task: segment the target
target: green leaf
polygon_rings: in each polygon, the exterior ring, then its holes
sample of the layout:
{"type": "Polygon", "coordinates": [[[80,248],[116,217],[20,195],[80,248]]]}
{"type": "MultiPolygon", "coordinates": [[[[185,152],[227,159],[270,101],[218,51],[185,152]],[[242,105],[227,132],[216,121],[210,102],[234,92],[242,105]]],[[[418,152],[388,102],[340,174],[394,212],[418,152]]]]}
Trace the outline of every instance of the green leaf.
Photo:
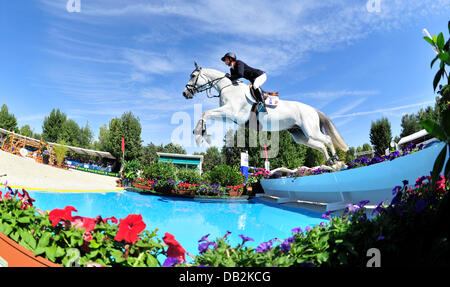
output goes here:
{"type": "Polygon", "coordinates": [[[9,224],[3,223],[1,224],[0,225],[0,232],[7,236],[11,233],[13,229],[9,224]]]}
{"type": "Polygon", "coordinates": [[[441,53],[438,55],[439,59],[441,59],[442,62],[444,62],[448,60],[449,59],[449,55],[446,51],[445,53],[441,53]]]}
{"type": "Polygon", "coordinates": [[[95,249],[101,246],[102,245],[98,243],[94,240],[96,239],[92,239],[90,242],[89,247],[90,247],[95,249]]]}
{"type": "Polygon", "coordinates": [[[39,240],[38,245],[38,247],[44,248],[48,246],[50,241],[51,235],[51,233],[44,233],[39,240]]]}
{"type": "Polygon", "coordinates": [[[432,39],[427,36],[425,36],[424,39],[434,47],[435,47],[435,44],[432,39]]]}
{"type": "MultiPolygon", "coordinates": [[[[447,161],[444,173],[444,177],[448,179],[449,177],[450,179],[450,160],[447,160],[447,161]]],[[[449,148],[450,150],[450,145],[449,148]]]]}
{"type": "Polygon", "coordinates": [[[435,137],[442,141],[446,141],[447,140],[447,136],[445,132],[440,125],[435,122],[435,121],[427,119],[420,122],[420,125],[426,129],[428,133],[429,133],[435,137]]]}
{"type": "Polygon", "coordinates": [[[147,266],[150,267],[157,267],[158,265],[158,260],[153,256],[149,254],[147,254],[146,263],[147,266]]]}
{"type": "Polygon", "coordinates": [[[45,253],[45,248],[43,247],[37,247],[34,251],[34,256],[37,256],[42,254],[45,253]]]}
{"type": "Polygon", "coordinates": [[[51,245],[53,246],[50,246],[46,248],[45,247],[45,252],[46,256],[49,260],[54,262],[55,260],[57,249],[57,247],[55,245],[51,245]]]}
{"type": "Polygon", "coordinates": [[[436,74],[434,79],[433,81],[433,85],[434,91],[435,91],[443,75],[445,70],[441,68],[436,74]]]}
{"type": "Polygon", "coordinates": [[[435,62],[439,59],[439,55],[437,55],[433,60],[431,63],[431,68],[432,68],[435,62]]]}
{"type": "Polygon", "coordinates": [[[443,146],[445,147],[443,148],[435,161],[432,173],[432,182],[435,183],[436,183],[438,177],[443,168],[444,164],[446,158],[447,146],[443,146]]]}
{"type": "Polygon", "coordinates": [[[34,250],[36,247],[37,246],[36,241],[32,235],[30,234],[28,230],[22,230],[20,234],[22,239],[21,242],[26,244],[27,245],[27,249],[34,250]]]}
{"type": "Polygon", "coordinates": [[[444,33],[440,33],[437,38],[437,42],[436,40],[437,45],[441,51],[442,50],[443,50],[445,44],[445,40],[443,34],[444,33]]]}
{"type": "Polygon", "coordinates": [[[18,222],[23,223],[30,223],[30,218],[26,216],[22,217],[21,217],[17,219],[18,222]]]}

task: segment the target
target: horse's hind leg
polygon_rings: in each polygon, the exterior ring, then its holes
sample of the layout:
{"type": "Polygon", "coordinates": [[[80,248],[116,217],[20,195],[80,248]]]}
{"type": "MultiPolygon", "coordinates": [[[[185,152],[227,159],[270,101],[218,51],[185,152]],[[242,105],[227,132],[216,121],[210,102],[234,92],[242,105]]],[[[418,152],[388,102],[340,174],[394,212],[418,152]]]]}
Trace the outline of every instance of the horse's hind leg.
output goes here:
{"type": "Polygon", "coordinates": [[[295,141],[300,144],[303,144],[309,147],[317,150],[321,152],[325,157],[327,163],[329,164],[330,162],[330,158],[328,154],[327,150],[323,142],[315,140],[311,138],[306,137],[302,129],[301,129],[297,127],[292,129],[288,130],[291,134],[294,140],[295,141]]]}
{"type": "Polygon", "coordinates": [[[320,124],[316,124],[306,123],[302,126],[302,131],[306,138],[310,139],[313,141],[322,143],[324,145],[328,146],[328,148],[330,148],[333,159],[336,159],[337,157],[336,153],[331,137],[327,135],[323,134],[320,128],[320,124]]]}

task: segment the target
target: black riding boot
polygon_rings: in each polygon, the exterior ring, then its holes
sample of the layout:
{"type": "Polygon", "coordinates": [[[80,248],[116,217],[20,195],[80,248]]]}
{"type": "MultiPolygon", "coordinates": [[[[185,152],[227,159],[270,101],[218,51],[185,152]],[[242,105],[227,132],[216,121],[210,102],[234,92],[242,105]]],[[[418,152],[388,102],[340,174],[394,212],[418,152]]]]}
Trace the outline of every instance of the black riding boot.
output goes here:
{"type": "Polygon", "coordinates": [[[266,106],[264,101],[263,96],[260,91],[260,89],[255,89],[253,88],[254,93],[258,104],[258,111],[262,111],[266,112],[266,106]]]}

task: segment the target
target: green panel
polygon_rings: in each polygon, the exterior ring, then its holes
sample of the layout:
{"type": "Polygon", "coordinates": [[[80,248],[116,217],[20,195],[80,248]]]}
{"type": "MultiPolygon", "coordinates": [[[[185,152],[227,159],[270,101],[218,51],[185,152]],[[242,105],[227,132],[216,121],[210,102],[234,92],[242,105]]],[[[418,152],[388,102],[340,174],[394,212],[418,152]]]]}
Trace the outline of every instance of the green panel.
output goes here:
{"type": "Polygon", "coordinates": [[[200,160],[192,159],[181,159],[163,158],[159,158],[158,162],[168,162],[170,160],[172,163],[177,164],[185,164],[196,165],[200,165],[200,160]]]}

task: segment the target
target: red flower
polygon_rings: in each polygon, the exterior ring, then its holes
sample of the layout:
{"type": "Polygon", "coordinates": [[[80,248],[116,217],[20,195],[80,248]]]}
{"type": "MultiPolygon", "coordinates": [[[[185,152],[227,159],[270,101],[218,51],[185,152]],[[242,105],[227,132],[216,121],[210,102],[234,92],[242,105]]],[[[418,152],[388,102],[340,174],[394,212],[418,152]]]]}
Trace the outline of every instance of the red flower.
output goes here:
{"type": "Polygon", "coordinates": [[[109,219],[112,223],[117,224],[118,222],[118,220],[114,217],[108,217],[110,218],[103,219],[103,223],[107,223],[107,222],[109,219]]]}
{"type": "Polygon", "coordinates": [[[164,238],[163,236],[163,241],[169,246],[167,252],[167,257],[168,257],[178,258],[180,264],[182,261],[186,261],[185,256],[186,251],[185,250],[179,243],[172,234],[166,232],[164,238]]]}
{"type": "Polygon", "coordinates": [[[117,241],[125,240],[126,242],[133,243],[137,242],[139,239],[138,234],[144,230],[146,226],[142,219],[142,215],[131,214],[124,219],[120,219],[119,229],[114,239],[117,241]]]}
{"type": "Polygon", "coordinates": [[[73,216],[71,221],[70,219],[71,225],[72,226],[78,228],[84,228],[86,232],[90,232],[95,229],[96,225],[96,220],[95,218],[91,218],[78,216],[74,216],[73,216]]]}
{"type": "Polygon", "coordinates": [[[83,239],[88,242],[90,242],[93,238],[92,233],[90,232],[85,232],[83,235],[83,239]]]}
{"type": "Polygon", "coordinates": [[[74,207],[70,206],[67,206],[63,209],[56,209],[52,210],[49,214],[49,220],[52,222],[52,226],[56,226],[61,220],[68,221],[72,221],[73,217],[72,218],[71,212],[73,211],[77,212],[77,211],[74,207]]]}

